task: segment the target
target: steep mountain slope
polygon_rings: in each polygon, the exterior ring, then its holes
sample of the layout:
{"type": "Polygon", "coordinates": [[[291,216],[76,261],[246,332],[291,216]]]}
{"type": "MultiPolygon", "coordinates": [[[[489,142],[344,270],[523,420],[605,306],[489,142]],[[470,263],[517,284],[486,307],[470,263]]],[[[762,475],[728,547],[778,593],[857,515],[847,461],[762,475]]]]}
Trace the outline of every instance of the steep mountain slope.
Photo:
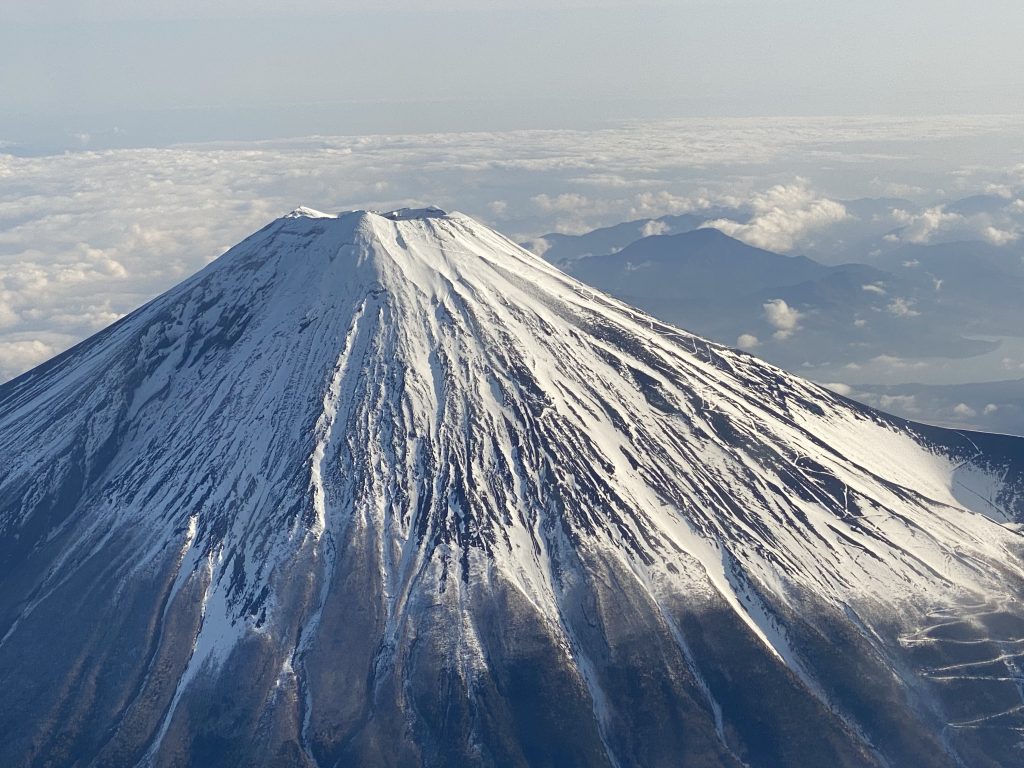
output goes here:
{"type": "Polygon", "coordinates": [[[586,287],[469,218],[433,209],[329,216],[302,209],[250,237],[191,279],[70,351],[0,389],[0,765],[434,765],[899,766],[1012,765],[1019,759],[1024,700],[1018,664],[1024,640],[1022,442],[922,428],[870,411],[750,357],[682,332],[586,287]]]}

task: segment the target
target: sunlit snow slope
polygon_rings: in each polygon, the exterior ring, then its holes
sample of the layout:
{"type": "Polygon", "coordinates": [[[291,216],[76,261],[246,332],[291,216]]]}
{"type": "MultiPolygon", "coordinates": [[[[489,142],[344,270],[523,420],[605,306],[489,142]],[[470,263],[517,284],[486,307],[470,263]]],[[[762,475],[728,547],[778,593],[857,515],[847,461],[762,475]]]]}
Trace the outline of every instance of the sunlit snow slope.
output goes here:
{"type": "Polygon", "coordinates": [[[194,277],[60,357],[0,388],[0,765],[214,765],[1011,766],[1024,760],[1024,612],[1019,601],[1024,572],[1024,441],[921,427],[878,414],[745,355],[665,325],[575,281],[471,218],[430,209],[329,216],[302,208],[248,238],[194,277]]]}

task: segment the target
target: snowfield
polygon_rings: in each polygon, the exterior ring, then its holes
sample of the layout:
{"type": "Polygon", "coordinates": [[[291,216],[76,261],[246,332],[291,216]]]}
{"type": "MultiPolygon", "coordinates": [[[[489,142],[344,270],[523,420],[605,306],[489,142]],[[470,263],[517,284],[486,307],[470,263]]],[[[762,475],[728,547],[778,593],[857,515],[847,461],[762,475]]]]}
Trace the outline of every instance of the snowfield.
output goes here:
{"type": "Polygon", "coordinates": [[[94,765],[586,765],[1012,765],[1024,740],[1024,612],[1021,608],[1024,440],[917,426],[865,408],[741,352],[707,342],[590,289],[471,218],[434,209],[325,214],[302,207],[251,236],[195,276],[61,356],[0,388],[0,681],[9,692],[0,708],[0,762],[94,765]]]}

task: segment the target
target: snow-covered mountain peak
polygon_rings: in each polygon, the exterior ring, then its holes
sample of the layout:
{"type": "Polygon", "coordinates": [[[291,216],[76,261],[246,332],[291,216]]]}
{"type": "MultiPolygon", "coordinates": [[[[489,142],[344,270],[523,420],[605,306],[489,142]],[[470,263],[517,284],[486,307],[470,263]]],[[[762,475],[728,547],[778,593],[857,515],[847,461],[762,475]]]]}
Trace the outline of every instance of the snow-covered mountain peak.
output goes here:
{"type": "MultiPolygon", "coordinates": [[[[308,752],[316,706],[346,688],[326,661],[324,688],[310,694],[301,669],[358,623],[345,651],[368,644],[371,658],[343,681],[415,676],[421,652],[471,682],[522,649],[494,645],[529,636],[573,676],[607,749],[616,727],[607,697],[609,649],[640,632],[664,638],[684,667],[692,662],[682,616],[688,611],[713,613],[726,638],[747,637],[756,656],[823,698],[802,616],[813,608],[832,622],[851,623],[871,658],[891,651],[893,626],[919,625],[932,611],[1013,602],[1023,580],[1022,536],[1001,523],[1021,518],[1021,473],[1010,453],[985,438],[928,430],[880,415],[742,353],[704,341],[591,289],[467,216],[432,210],[328,215],[301,208],[253,235],[184,283],[60,357],[0,388],[0,565],[18,575],[0,595],[0,642],[28,654],[36,624],[60,594],[84,604],[160,582],[131,599],[146,607],[138,626],[158,626],[179,609],[188,646],[147,744],[158,751],[189,685],[242,653],[265,654],[298,710],[281,726],[308,752]],[[956,477],[968,478],[983,514],[960,502],[956,477]],[[515,626],[508,638],[491,627],[515,626]]],[[[693,661],[696,697],[707,697],[709,732],[727,740],[713,689],[693,661]]],[[[363,693],[368,699],[409,689],[407,680],[363,693]]],[[[609,764],[645,763],[612,755],[609,764]]]]}
{"type": "Polygon", "coordinates": [[[339,214],[330,214],[305,206],[300,206],[284,216],[285,219],[304,218],[322,219],[327,218],[342,218],[353,215],[357,216],[374,215],[393,220],[410,220],[430,218],[440,218],[448,216],[447,212],[435,206],[430,206],[418,208],[411,208],[407,207],[388,211],[374,211],[366,209],[359,209],[343,212],[339,214]]]}
{"type": "Polygon", "coordinates": [[[334,218],[334,215],[330,214],[305,206],[300,206],[295,209],[283,217],[284,219],[303,218],[334,218]]]}
{"type": "MultiPolygon", "coordinates": [[[[359,294],[371,290],[393,291],[397,303],[413,308],[416,300],[399,295],[411,290],[425,292],[436,299],[450,294],[452,281],[505,290],[510,282],[523,283],[519,275],[534,270],[552,276],[559,274],[540,259],[510,243],[506,238],[467,216],[430,208],[414,210],[406,209],[384,213],[362,210],[346,211],[333,216],[301,208],[267,226],[209,266],[208,273],[223,273],[224,288],[233,293],[251,289],[256,264],[267,281],[262,288],[265,292],[282,281],[306,281],[309,295],[290,294],[287,304],[309,301],[317,305],[323,292],[359,294]]],[[[520,284],[512,293],[525,289],[520,284]]]]}
{"type": "MultiPolygon", "coordinates": [[[[593,291],[471,218],[434,209],[383,214],[354,210],[334,217],[300,208],[237,246],[201,273],[49,366],[79,380],[93,376],[111,384],[89,410],[74,390],[45,372],[4,391],[21,405],[10,414],[31,423],[35,398],[67,399],[69,422],[85,425],[98,419],[139,450],[151,440],[228,472],[235,455],[214,452],[207,417],[192,400],[196,391],[215,397],[230,414],[294,414],[292,444],[243,422],[220,437],[253,454],[242,476],[267,468],[260,482],[295,471],[312,455],[306,503],[297,502],[287,526],[264,524],[231,545],[249,548],[306,527],[317,539],[351,513],[332,511],[327,477],[338,473],[338,440],[365,442],[370,453],[348,458],[360,466],[375,454],[375,472],[398,473],[417,485],[447,466],[426,507],[393,520],[395,541],[430,541],[428,558],[443,544],[443,563],[462,551],[461,572],[472,568],[466,550],[484,551],[521,577],[523,591],[550,591],[552,553],[539,528],[560,521],[639,563],[669,565],[679,550],[724,587],[721,558],[735,559],[768,580],[784,577],[840,596],[860,590],[893,597],[892,577],[914,590],[940,588],[956,577],[964,584],[975,581],[973,560],[938,562],[946,535],[972,557],[1001,559],[1005,530],[984,519],[974,540],[943,528],[947,508],[957,506],[951,482],[954,461],[921,447],[914,437],[833,395],[741,353],[705,342],[593,291]],[[936,554],[907,559],[897,528],[928,528],[936,554]],[[413,455],[392,445],[378,456],[379,431],[407,436],[413,455]],[[873,522],[875,509],[889,509],[889,534],[873,522]],[[360,412],[370,421],[334,426],[360,412]],[[111,411],[110,386],[124,403],[111,411]]],[[[223,502],[161,508],[173,527],[197,515],[199,541],[214,547],[224,524],[250,530],[276,507],[235,506],[223,502]]],[[[134,500],[134,489],[114,506],[127,516],[152,515],[134,500]]],[[[142,472],[130,450],[121,463],[103,473],[142,472]]],[[[39,435],[68,434],[68,422],[34,425],[39,435]]],[[[177,485],[175,463],[147,469],[177,485]]],[[[32,442],[31,435],[8,429],[2,437],[32,442]]],[[[31,450],[12,458],[28,471],[31,450]]],[[[408,487],[392,503],[411,504],[408,487]]],[[[122,477],[114,487],[135,488],[122,477]]]]}
{"type": "MultiPolygon", "coordinates": [[[[115,488],[130,489],[147,439],[231,474],[236,455],[213,450],[216,435],[252,455],[240,471],[254,482],[284,482],[288,472],[310,473],[285,526],[269,523],[277,506],[233,507],[226,487],[220,502],[161,507],[169,525],[183,526],[196,514],[199,543],[253,550],[305,527],[317,540],[352,513],[333,509],[331,484],[351,482],[351,471],[338,475],[339,439],[365,448],[347,459],[384,482],[396,471],[405,478],[391,505],[430,501],[392,520],[394,541],[427,548],[425,556],[470,576],[470,550],[488,553],[536,600],[550,600],[554,551],[542,530],[558,521],[639,565],[682,568],[675,551],[737,599],[721,558],[742,563],[765,580],[793,580],[843,598],[852,591],[894,598],[900,581],[912,592],[977,581],[975,558],[1000,560],[1006,531],[985,518],[970,518],[979,531],[966,539],[951,526],[953,460],[921,448],[915,438],[826,392],[738,352],[707,343],[596,293],[470,217],[438,211],[348,212],[332,217],[301,208],[234,248],[197,276],[63,358],[54,368],[114,383],[120,370],[123,405],[112,411],[108,385],[91,409],[51,376],[38,375],[19,393],[16,415],[31,421],[34,397],[68,398],[68,420],[83,425],[98,418],[135,447],[112,469],[115,488]],[[228,434],[212,428],[191,399],[203,391],[241,421],[228,434]],[[924,526],[934,541],[907,559],[899,530],[924,526]],[[276,419],[293,412],[287,435],[254,427],[242,414],[276,419]],[[947,535],[967,557],[941,561],[947,535]],[[382,434],[404,435],[407,447],[377,445],[382,434]],[[241,539],[224,538],[223,525],[251,531],[241,539]],[[873,521],[879,508],[888,510],[888,533],[873,521]]],[[[152,515],[125,489],[115,493],[118,515],[152,515]]],[[[179,485],[178,463],[149,465],[150,481],[179,485]]],[[[261,572],[287,554],[282,542],[273,557],[252,558],[261,572]]],[[[37,440],[69,425],[42,425],[37,440]]],[[[4,436],[32,443],[31,436],[8,429],[4,436]]],[[[31,450],[12,459],[28,471],[31,450]]],[[[265,576],[251,576],[246,589],[259,589],[265,576]]]]}

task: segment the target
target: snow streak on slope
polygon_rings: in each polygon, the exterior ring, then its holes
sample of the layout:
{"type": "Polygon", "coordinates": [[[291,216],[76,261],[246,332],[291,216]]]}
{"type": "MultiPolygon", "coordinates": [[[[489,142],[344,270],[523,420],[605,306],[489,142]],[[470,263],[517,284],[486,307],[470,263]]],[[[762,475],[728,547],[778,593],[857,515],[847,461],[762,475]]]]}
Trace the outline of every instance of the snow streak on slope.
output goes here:
{"type": "MultiPolygon", "coordinates": [[[[223,605],[253,611],[275,565],[290,551],[296,523],[315,537],[348,524],[356,511],[388,529],[395,552],[380,552],[389,592],[399,602],[412,574],[436,557],[445,576],[469,577],[476,553],[485,554],[552,617],[556,612],[550,550],[565,533],[618,553],[637,569],[699,566],[739,614],[758,627],[757,611],[745,608],[733,561],[775,586],[792,579],[843,600],[852,592],[892,598],[978,583],[979,573],[1007,558],[1002,530],[962,511],[950,492],[951,461],[923,451],[910,437],[849,408],[831,395],[741,354],[678,332],[575,283],[501,237],[463,216],[351,213],[335,218],[302,208],[230,253],[202,274],[59,363],[67,378],[46,399],[70,407],[90,373],[104,381],[138,376],[139,388],[90,387],[81,431],[57,421],[40,435],[7,428],[3,437],[40,452],[74,436],[86,464],[97,459],[115,424],[125,431],[113,462],[102,468],[109,490],[90,504],[92,517],[144,516],[154,548],[195,517],[202,548],[229,547],[214,582],[232,584],[223,605]],[[311,436],[315,439],[304,468],[284,459],[311,436]],[[232,365],[204,365],[204,353],[221,345],[232,365]],[[192,393],[210,400],[201,407],[181,408],[192,393]],[[942,558],[953,543],[963,555],[953,563],[942,558]],[[323,400],[312,430],[308,404],[323,400]],[[167,516],[163,530],[150,515],[155,508],[167,516]],[[308,472],[308,489],[293,481],[297,472],[308,472]]],[[[6,422],[27,419],[38,407],[30,373],[8,397],[6,422]]],[[[34,451],[21,449],[9,479],[33,470],[34,451]]]]}
{"type": "MultiPolygon", "coordinates": [[[[117,553],[106,566],[121,582],[170,567],[169,606],[181,590],[201,586],[201,609],[187,662],[149,750],[154,756],[168,737],[178,701],[192,680],[221,666],[243,640],[280,645],[280,679],[296,688],[303,744],[313,737],[307,659],[319,641],[351,541],[366,542],[365,565],[378,585],[382,619],[374,670],[401,667],[410,626],[440,608],[458,619],[448,639],[462,680],[481,675],[491,662],[474,595],[512,584],[573,664],[585,686],[611,760],[614,723],[590,640],[576,617],[576,588],[603,562],[652,604],[700,678],[672,606],[681,598],[722,602],[771,654],[825,698],[786,630],[786,612],[800,612],[805,595],[839,610],[889,618],[979,595],[1011,592],[1022,578],[1019,534],[960,505],[953,493],[953,476],[965,459],[909,429],[746,355],[674,329],[584,286],[466,216],[429,209],[330,216],[302,208],[254,235],[187,282],[67,354],[0,389],[0,527],[21,553],[57,552],[34,577],[29,599],[9,609],[6,640],[100,551],[117,553]]],[[[708,683],[699,681],[723,740],[722,713],[708,683]]]]}

